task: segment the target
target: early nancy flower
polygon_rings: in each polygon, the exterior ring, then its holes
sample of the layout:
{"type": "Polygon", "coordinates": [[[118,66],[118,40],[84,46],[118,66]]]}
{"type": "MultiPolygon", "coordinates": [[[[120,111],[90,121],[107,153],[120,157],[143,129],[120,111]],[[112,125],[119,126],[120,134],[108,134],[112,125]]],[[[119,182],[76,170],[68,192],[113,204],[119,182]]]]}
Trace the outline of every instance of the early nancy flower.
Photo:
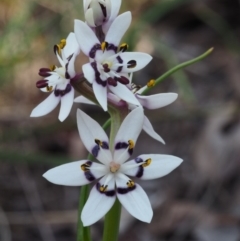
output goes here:
{"type": "Polygon", "coordinates": [[[147,154],[141,155],[127,162],[126,161],[132,154],[138,137],[142,129],[143,121],[144,117],[142,107],[137,107],[124,120],[115,138],[114,145],[112,149],[108,146],[110,145],[107,135],[97,122],[80,110],[78,110],[77,117],[79,133],[84,144],[87,149],[100,163],[93,162],[88,160],[83,160],[74,162],[59,166],[48,171],[43,176],[50,182],[61,185],[74,186],[81,186],[96,181],[95,185],[92,189],[82,212],[81,217],[84,226],[88,226],[94,223],[104,216],[110,209],[117,198],[130,214],[136,218],[144,222],[150,222],[152,218],[153,212],[148,198],[144,190],[130,178],[127,176],[131,176],[146,180],[158,178],[166,175],[181,164],[182,159],[174,156],[155,154],[147,154]]]}
{"type": "Polygon", "coordinates": [[[52,92],[47,99],[46,99],[35,108],[33,110],[30,116],[35,117],[43,116],[51,112],[58,104],[61,100],[61,105],[60,112],[58,117],[60,121],[64,121],[69,114],[73,103],[74,95],[74,90],[70,82],[72,78],[74,78],[76,74],[74,68],[74,63],[77,56],[80,52],[80,48],[77,41],[74,33],[70,33],[65,41],[65,38],[57,45],[54,46],[54,51],[62,67],[53,66],[49,68],[42,68],[38,71],[40,76],[44,77],[44,79],[38,81],[35,85],[39,88],[44,92],[52,92]]]}
{"type": "Polygon", "coordinates": [[[86,22],[89,26],[93,28],[95,27],[102,26],[104,32],[106,33],[114,19],[116,18],[120,8],[121,4],[121,0],[84,0],[83,3],[86,22]]]}
{"type": "Polygon", "coordinates": [[[75,19],[75,33],[81,49],[90,59],[90,63],[84,64],[82,68],[85,77],[92,85],[95,96],[99,103],[106,112],[107,108],[107,93],[109,90],[120,98],[132,104],[139,105],[138,101],[134,95],[126,86],[129,82],[128,74],[139,70],[146,66],[151,61],[152,57],[146,53],[134,52],[125,52],[128,45],[124,44],[118,47],[121,39],[131,22],[131,14],[129,11],[118,16],[111,25],[106,35],[104,42],[100,43],[92,30],[88,25],[81,21],[75,19]]]}

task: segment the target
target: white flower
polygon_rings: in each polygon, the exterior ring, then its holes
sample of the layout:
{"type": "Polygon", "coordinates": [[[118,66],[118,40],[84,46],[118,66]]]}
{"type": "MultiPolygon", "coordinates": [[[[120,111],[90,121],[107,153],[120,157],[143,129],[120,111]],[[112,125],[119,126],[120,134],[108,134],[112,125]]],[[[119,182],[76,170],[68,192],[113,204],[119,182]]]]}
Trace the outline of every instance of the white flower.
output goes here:
{"type": "Polygon", "coordinates": [[[123,44],[118,48],[119,43],[121,39],[131,22],[131,14],[129,11],[118,16],[111,25],[106,35],[104,43],[100,43],[92,30],[88,25],[81,21],[75,19],[75,28],[74,26],[76,37],[82,50],[90,59],[90,63],[84,64],[82,68],[85,77],[92,85],[95,96],[99,103],[106,112],[107,108],[107,92],[109,90],[124,100],[135,105],[139,105],[138,101],[134,95],[126,86],[129,82],[128,74],[139,70],[146,66],[151,61],[152,57],[146,53],[134,52],[125,52],[127,45],[123,44]]]}
{"type": "Polygon", "coordinates": [[[80,52],[80,48],[77,41],[74,33],[70,33],[66,40],[61,40],[60,44],[54,46],[54,51],[62,67],[53,66],[52,68],[41,68],[39,71],[39,75],[46,78],[37,82],[36,85],[39,88],[44,92],[52,92],[47,99],[46,99],[36,107],[33,110],[30,116],[35,117],[43,116],[51,112],[58,104],[61,100],[61,105],[60,112],[58,117],[60,121],[64,121],[70,113],[71,108],[73,104],[74,94],[74,90],[70,83],[72,78],[74,78],[76,74],[74,68],[74,63],[77,56],[80,52]]]}
{"type": "Polygon", "coordinates": [[[85,19],[87,24],[91,27],[95,27],[103,25],[102,26],[102,30],[103,28],[104,33],[106,33],[114,19],[116,18],[120,8],[121,4],[121,0],[85,0],[83,1],[84,7],[85,19]]]}
{"type": "Polygon", "coordinates": [[[59,166],[48,171],[43,176],[50,182],[61,185],[74,186],[81,186],[96,181],[96,183],[92,189],[82,212],[81,217],[84,226],[88,226],[94,223],[104,216],[110,209],[117,198],[130,214],[136,218],[144,222],[150,222],[152,218],[153,212],[148,198],[144,190],[130,178],[127,176],[131,176],[146,180],[158,178],[166,175],[182,163],[182,159],[174,156],[155,154],[147,154],[141,155],[132,160],[126,162],[133,152],[134,147],[138,137],[142,129],[143,121],[144,117],[142,107],[137,107],[124,120],[115,138],[113,149],[109,149],[109,139],[104,131],[97,122],[78,109],[77,117],[79,133],[82,140],[88,151],[96,157],[101,163],[92,162],[88,160],[83,160],[74,162],[59,166]]]}

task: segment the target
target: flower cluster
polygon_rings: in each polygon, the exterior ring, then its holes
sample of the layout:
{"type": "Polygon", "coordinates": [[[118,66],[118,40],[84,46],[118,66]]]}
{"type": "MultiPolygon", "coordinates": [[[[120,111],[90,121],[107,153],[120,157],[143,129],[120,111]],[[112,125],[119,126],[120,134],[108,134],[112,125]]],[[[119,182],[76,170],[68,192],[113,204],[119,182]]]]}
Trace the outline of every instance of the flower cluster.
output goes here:
{"type": "MultiPolygon", "coordinates": [[[[135,147],[137,139],[142,129],[153,138],[164,144],[164,141],[159,134],[155,132],[149,120],[144,114],[144,108],[151,109],[157,109],[170,104],[178,98],[176,93],[165,93],[146,96],[142,95],[147,86],[139,87],[132,82],[133,73],[143,68],[153,59],[149,54],[138,52],[128,52],[128,45],[120,42],[131,23],[131,13],[127,12],[118,15],[122,0],[83,0],[85,21],[75,20],[74,33],[70,33],[67,38],[62,40],[54,46],[54,52],[61,66],[41,67],[38,74],[43,78],[37,82],[35,86],[44,92],[52,92],[49,96],[32,111],[31,117],[39,117],[49,113],[61,102],[60,112],[58,117],[60,121],[64,121],[68,116],[74,102],[99,105],[104,111],[109,111],[110,105],[121,112],[121,108],[126,108],[129,114],[122,121],[114,140],[110,140],[98,123],[82,111],[78,109],[77,116],[77,121],[80,137],[86,148],[98,161],[82,160],[59,166],[48,171],[43,176],[50,182],[61,185],[74,186],[80,186],[95,182],[82,212],[81,217],[84,226],[88,226],[96,222],[108,212],[117,198],[130,214],[143,222],[150,222],[153,214],[150,202],[142,187],[134,182],[131,177],[147,180],[161,177],[166,175],[182,163],[182,159],[174,156],[155,154],[143,154],[129,161],[135,147]],[[82,90],[80,95],[74,99],[74,85],[81,78],[92,94],[92,98],[82,90]],[[75,70],[75,60],[81,51],[88,57],[89,61],[83,65],[79,74],[75,70]]],[[[154,84],[153,79],[149,84],[154,84]]],[[[112,117],[112,122],[116,121],[112,117]]]]}

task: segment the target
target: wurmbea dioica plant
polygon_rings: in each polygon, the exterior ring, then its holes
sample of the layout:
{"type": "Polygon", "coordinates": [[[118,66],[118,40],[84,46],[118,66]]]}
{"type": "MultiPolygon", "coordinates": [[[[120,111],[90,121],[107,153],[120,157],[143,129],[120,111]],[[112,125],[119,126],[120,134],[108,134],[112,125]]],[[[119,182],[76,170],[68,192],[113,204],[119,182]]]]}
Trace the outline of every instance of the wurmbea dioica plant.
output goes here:
{"type": "Polygon", "coordinates": [[[179,65],[170,70],[161,76],[155,81],[151,80],[143,87],[137,85],[132,82],[132,74],[146,66],[153,59],[149,54],[137,52],[127,52],[128,44],[119,42],[131,23],[131,12],[125,12],[117,17],[122,0],[83,0],[85,21],[75,20],[74,33],[70,33],[66,39],[61,40],[59,44],[54,46],[54,51],[60,63],[60,68],[54,65],[48,68],[40,68],[39,75],[44,78],[36,82],[36,87],[45,92],[52,92],[49,96],[32,111],[31,117],[38,117],[50,113],[61,101],[59,120],[64,121],[70,113],[74,100],[74,89],[81,94],[74,102],[78,102],[99,105],[104,111],[108,111],[111,118],[105,123],[104,128],[111,127],[109,138],[99,124],[80,109],[77,113],[77,124],[81,140],[90,154],[87,159],[65,164],[49,170],[43,176],[49,181],[56,184],[70,186],[82,186],[79,205],[78,241],[90,241],[91,239],[88,226],[96,222],[105,215],[103,241],[116,241],[118,237],[121,203],[130,214],[141,221],[149,223],[152,219],[153,213],[150,202],[146,193],[132,178],[147,180],[165,176],[181,164],[182,159],[171,155],[151,154],[144,154],[134,158],[131,157],[138,137],[142,129],[155,139],[163,143],[163,139],[154,130],[148,118],[144,114],[143,107],[154,110],[170,104],[178,98],[176,93],[167,93],[145,96],[146,92],[155,85],[179,69],[192,64],[202,59],[211,53],[212,49],[197,58],[179,65]],[[79,73],[75,72],[74,63],[81,50],[90,60],[82,66],[82,71],[78,69],[79,73]],[[89,195],[89,183],[94,183],[89,195]]]}

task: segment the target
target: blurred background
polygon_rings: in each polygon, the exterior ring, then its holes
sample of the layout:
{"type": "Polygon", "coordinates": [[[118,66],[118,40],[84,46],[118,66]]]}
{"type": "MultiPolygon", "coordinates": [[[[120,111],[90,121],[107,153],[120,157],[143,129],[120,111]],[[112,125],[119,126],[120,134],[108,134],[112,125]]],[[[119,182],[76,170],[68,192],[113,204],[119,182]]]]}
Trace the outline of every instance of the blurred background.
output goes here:
{"type": "MultiPolygon", "coordinates": [[[[176,73],[152,90],[152,93],[165,92],[179,92],[179,99],[169,106],[155,111],[146,111],[156,130],[166,141],[166,145],[159,144],[142,132],[134,156],[143,153],[159,153],[175,155],[184,159],[184,163],[170,175],[157,180],[140,182],[149,195],[154,211],[154,216],[151,224],[145,224],[133,218],[123,209],[119,241],[239,241],[240,237],[240,100],[240,2],[236,0],[123,0],[121,11],[132,10],[133,22],[124,39],[130,46],[131,50],[146,52],[153,56],[152,62],[143,70],[134,75],[134,82],[144,86],[148,80],[156,78],[179,63],[186,61],[198,56],[213,46],[215,51],[202,61],[176,73]]],[[[75,241],[79,188],[53,185],[42,178],[42,174],[50,168],[62,163],[85,158],[87,154],[78,135],[75,116],[78,105],[74,106],[70,115],[64,123],[60,123],[57,119],[59,108],[43,118],[29,118],[33,108],[48,96],[35,87],[39,68],[59,63],[52,51],[53,45],[73,31],[73,22],[75,18],[83,20],[82,0],[0,0],[0,241],[75,241]]],[[[109,116],[96,107],[82,106],[80,107],[102,124],[109,116]]],[[[93,240],[101,241],[103,223],[99,222],[92,227],[93,240]]],[[[87,59],[80,55],[76,64],[76,71],[81,72],[81,66],[87,59]]]]}

